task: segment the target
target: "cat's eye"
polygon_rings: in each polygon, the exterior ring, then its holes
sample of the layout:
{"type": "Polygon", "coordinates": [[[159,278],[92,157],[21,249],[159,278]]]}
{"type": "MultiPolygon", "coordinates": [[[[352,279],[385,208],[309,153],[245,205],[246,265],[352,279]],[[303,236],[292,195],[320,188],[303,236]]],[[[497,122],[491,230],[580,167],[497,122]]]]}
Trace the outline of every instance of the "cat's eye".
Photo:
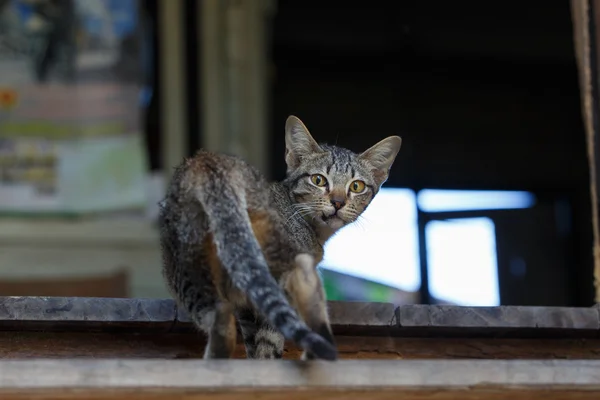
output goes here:
{"type": "Polygon", "coordinates": [[[356,180],[351,183],[349,188],[351,192],[356,193],[361,193],[365,190],[365,186],[366,186],[364,182],[360,180],[356,180]]]}
{"type": "Polygon", "coordinates": [[[325,177],[323,175],[319,174],[314,174],[310,176],[310,179],[313,184],[319,187],[322,187],[326,185],[327,181],[325,177]]]}

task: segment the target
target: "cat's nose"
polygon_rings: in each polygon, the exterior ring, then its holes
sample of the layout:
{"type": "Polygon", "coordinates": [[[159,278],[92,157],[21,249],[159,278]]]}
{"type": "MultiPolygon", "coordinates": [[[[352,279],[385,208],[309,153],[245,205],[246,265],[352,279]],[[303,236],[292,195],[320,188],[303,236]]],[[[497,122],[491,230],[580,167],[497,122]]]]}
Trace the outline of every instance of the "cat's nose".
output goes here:
{"type": "Polygon", "coordinates": [[[345,204],[345,200],[342,198],[341,198],[334,197],[330,199],[331,203],[334,207],[337,210],[341,209],[345,204]]]}

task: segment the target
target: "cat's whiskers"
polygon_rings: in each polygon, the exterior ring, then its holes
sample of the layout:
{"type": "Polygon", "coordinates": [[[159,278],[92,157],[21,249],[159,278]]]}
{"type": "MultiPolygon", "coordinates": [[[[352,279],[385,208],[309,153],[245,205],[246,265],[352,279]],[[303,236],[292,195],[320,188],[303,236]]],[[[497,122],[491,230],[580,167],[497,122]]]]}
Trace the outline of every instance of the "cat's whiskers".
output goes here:
{"type": "Polygon", "coordinates": [[[354,220],[354,224],[363,232],[366,233],[367,231],[365,224],[365,221],[359,216],[354,220]]]}
{"type": "Polygon", "coordinates": [[[368,227],[373,223],[372,220],[364,216],[364,214],[358,213],[357,217],[357,221],[359,221],[359,224],[363,227],[365,231],[368,231],[368,227]]]}
{"type": "Polygon", "coordinates": [[[307,217],[305,216],[309,215],[315,211],[312,208],[308,207],[303,204],[299,203],[295,204],[293,204],[293,206],[296,210],[284,221],[284,225],[289,226],[289,224],[292,220],[294,218],[298,215],[302,218],[307,217]]]}

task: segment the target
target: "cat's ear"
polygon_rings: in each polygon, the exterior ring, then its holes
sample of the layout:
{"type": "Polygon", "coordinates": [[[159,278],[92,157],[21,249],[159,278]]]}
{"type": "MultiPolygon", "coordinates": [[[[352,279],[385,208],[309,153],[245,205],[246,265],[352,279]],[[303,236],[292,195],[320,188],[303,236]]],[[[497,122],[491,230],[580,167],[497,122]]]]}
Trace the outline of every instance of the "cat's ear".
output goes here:
{"type": "Polygon", "coordinates": [[[312,137],[306,127],[300,119],[294,116],[289,116],[286,121],[285,130],[285,138],[286,146],[285,159],[288,167],[288,171],[296,169],[299,165],[303,158],[315,153],[323,152],[323,150],[312,137]]]}
{"type": "Polygon", "coordinates": [[[359,157],[367,162],[371,169],[378,186],[380,186],[387,180],[389,173],[391,167],[401,147],[402,139],[398,136],[391,136],[382,140],[362,153],[361,153],[359,157]]]}

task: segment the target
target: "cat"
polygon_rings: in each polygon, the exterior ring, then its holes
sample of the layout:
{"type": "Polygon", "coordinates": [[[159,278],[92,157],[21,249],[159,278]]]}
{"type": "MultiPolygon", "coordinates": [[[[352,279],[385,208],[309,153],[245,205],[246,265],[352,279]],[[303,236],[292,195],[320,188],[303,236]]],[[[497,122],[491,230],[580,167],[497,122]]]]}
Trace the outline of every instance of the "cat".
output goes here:
{"type": "Polygon", "coordinates": [[[209,336],[203,358],[232,358],[236,342],[236,319],[239,324],[248,358],[273,359],[282,357],[284,338],[293,341],[303,350],[302,359],[336,360],[337,352],[327,313],[325,293],[316,267],[323,257],[323,246],[336,231],[359,218],[388,177],[390,169],[401,147],[401,137],[390,136],[358,155],[345,148],[317,143],[301,120],[291,115],[286,121],[285,132],[287,173],[283,181],[270,183],[253,167],[239,157],[202,150],[176,168],[164,199],[161,203],[159,221],[164,277],[172,294],[180,306],[188,312],[194,324],[209,336]]]}

